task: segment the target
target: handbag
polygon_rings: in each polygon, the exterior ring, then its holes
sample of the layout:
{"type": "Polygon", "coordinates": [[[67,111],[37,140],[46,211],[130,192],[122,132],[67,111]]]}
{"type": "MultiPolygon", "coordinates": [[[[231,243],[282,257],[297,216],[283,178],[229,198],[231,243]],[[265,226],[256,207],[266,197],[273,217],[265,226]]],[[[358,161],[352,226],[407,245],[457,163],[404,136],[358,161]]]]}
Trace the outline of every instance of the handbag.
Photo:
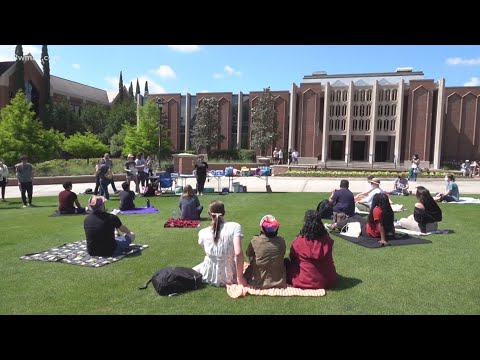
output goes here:
{"type": "Polygon", "coordinates": [[[341,234],[346,236],[358,238],[360,236],[361,232],[361,223],[359,222],[349,222],[351,223],[347,223],[341,230],[341,234]]]}

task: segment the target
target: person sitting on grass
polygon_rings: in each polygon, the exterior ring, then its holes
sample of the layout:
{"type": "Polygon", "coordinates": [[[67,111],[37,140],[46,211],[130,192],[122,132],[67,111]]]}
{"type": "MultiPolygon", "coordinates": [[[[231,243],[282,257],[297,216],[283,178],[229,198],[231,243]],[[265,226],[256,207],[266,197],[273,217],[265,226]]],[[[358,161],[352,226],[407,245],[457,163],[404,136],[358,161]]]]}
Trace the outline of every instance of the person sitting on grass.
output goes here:
{"type": "Polygon", "coordinates": [[[380,179],[376,178],[371,178],[370,182],[372,189],[369,191],[367,196],[360,200],[356,202],[356,208],[361,211],[369,211],[372,207],[372,203],[373,197],[377,194],[385,192],[380,188],[380,179]]]}
{"type": "Polygon", "coordinates": [[[179,208],[180,218],[183,220],[199,220],[201,212],[203,211],[203,207],[200,203],[198,197],[194,193],[191,185],[186,185],[183,190],[179,203],[179,208]]]}
{"type": "Polygon", "coordinates": [[[59,213],[64,214],[85,214],[86,211],[84,207],[81,206],[76,193],[72,191],[72,181],[67,181],[63,183],[63,188],[66,190],[61,191],[58,196],[59,200],[59,205],[58,209],[59,213]]]}
{"type": "Polygon", "coordinates": [[[324,226],[319,213],[314,210],[307,210],[304,217],[304,224],[299,234],[292,243],[289,258],[285,258],[285,264],[287,268],[287,283],[297,288],[308,289],[328,289],[335,285],[337,278],[336,270],[333,259],[333,246],[334,242],[330,237],[324,226]]]}
{"type": "Polygon", "coordinates": [[[367,178],[368,188],[367,190],[363,192],[356,195],[355,196],[354,198],[355,202],[358,202],[368,196],[369,194],[373,189],[372,184],[371,186],[371,181],[374,177],[373,175],[369,175],[367,178]]]}
{"type": "Polygon", "coordinates": [[[439,221],[442,221],[442,211],[431,195],[428,189],[422,186],[418,186],[416,193],[417,202],[415,206],[413,214],[405,218],[400,219],[397,224],[402,228],[419,232],[425,233],[437,230],[439,221]]]}
{"type": "Polygon", "coordinates": [[[259,235],[254,236],[247,248],[246,254],[249,259],[250,263],[249,267],[245,270],[245,277],[248,284],[253,287],[266,289],[271,288],[284,288],[287,286],[286,281],[286,273],[284,263],[284,259],[286,250],[286,246],[284,238],[277,235],[280,224],[273,215],[267,215],[261,218],[260,225],[261,231],[259,235]]]}
{"type": "Polygon", "coordinates": [[[113,257],[121,255],[124,251],[128,249],[130,245],[135,239],[135,234],[128,229],[121,221],[118,216],[106,212],[105,207],[106,197],[92,195],[89,200],[89,206],[92,211],[84,220],[84,229],[86,237],[88,254],[92,256],[113,257]],[[115,229],[119,230],[123,235],[115,237],[115,229]]]}
{"type": "Polygon", "coordinates": [[[440,202],[458,202],[460,197],[458,185],[455,182],[455,178],[453,174],[450,173],[445,176],[445,181],[447,181],[446,189],[446,193],[438,193],[434,198],[435,201],[440,202]]]}
{"type": "Polygon", "coordinates": [[[401,172],[402,173],[399,173],[397,178],[395,181],[394,186],[394,190],[389,194],[396,195],[409,195],[409,190],[408,192],[409,185],[408,181],[405,177],[405,173],[401,172]]]}
{"type": "Polygon", "coordinates": [[[394,223],[394,216],[388,196],[383,193],[374,194],[370,211],[367,219],[358,216],[352,217],[340,222],[331,225],[330,229],[342,229],[348,222],[360,222],[361,226],[361,235],[364,236],[374,238],[380,238],[379,243],[383,245],[387,245],[387,236],[395,234],[394,223]]]}
{"type": "Polygon", "coordinates": [[[224,222],[225,209],[224,204],[218,200],[214,200],[209,206],[208,213],[212,220],[211,225],[199,231],[198,238],[198,242],[202,247],[205,253],[204,261],[193,268],[196,271],[202,274],[204,283],[208,283],[217,286],[225,286],[228,284],[238,284],[248,286],[243,274],[244,266],[244,258],[241,243],[243,236],[241,225],[235,222],[224,222]]]}
{"type": "Polygon", "coordinates": [[[130,190],[130,183],[126,181],[121,184],[123,189],[118,194],[120,201],[119,209],[122,211],[131,210],[135,208],[135,205],[133,201],[135,198],[135,194],[134,192],[130,190]]]}

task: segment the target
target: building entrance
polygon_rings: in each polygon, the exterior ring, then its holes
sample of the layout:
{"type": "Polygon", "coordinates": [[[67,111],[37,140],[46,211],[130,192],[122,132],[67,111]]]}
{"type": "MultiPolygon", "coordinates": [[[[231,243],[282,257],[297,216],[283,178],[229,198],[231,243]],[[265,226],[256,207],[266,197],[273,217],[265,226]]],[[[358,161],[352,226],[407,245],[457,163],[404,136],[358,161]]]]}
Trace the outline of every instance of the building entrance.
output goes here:
{"type": "Polygon", "coordinates": [[[351,156],[352,161],[366,161],[365,156],[365,150],[366,142],[364,141],[353,141],[352,144],[352,158],[351,156]]]}
{"type": "Polygon", "coordinates": [[[388,147],[388,142],[386,141],[376,141],[375,148],[375,162],[386,162],[388,159],[389,150],[388,147]]]}
{"type": "Polygon", "coordinates": [[[344,141],[338,140],[333,140],[331,143],[331,160],[343,160],[344,158],[344,141]]]}

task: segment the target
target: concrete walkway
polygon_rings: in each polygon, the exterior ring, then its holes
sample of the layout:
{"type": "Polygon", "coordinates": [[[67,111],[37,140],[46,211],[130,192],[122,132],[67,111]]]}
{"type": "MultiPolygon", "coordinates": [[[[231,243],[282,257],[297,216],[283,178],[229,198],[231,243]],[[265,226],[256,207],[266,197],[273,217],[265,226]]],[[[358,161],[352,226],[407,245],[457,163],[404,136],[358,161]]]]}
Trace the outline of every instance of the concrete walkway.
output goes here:
{"type": "MultiPolygon", "coordinates": [[[[298,177],[277,177],[273,176],[268,178],[268,182],[273,192],[330,192],[333,188],[339,188],[340,178],[322,178],[314,177],[310,178],[298,177]]],[[[266,192],[266,184],[265,177],[239,177],[232,180],[238,182],[247,187],[247,192],[266,192]]],[[[416,186],[425,186],[432,194],[445,191],[445,181],[442,179],[435,179],[419,178],[417,182],[410,182],[410,187],[413,191],[416,186]]],[[[480,194],[480,178],[457,178],[457,183],[461,194],[480,194]]],[[[60,183],[54,185],[34,185],[33,196],[54,196],[64,189],[60,183]]],[[[367,187],[366,179],[356,178],[350,180],[350,190],[355,193],[365,191],[367,187]]],[[[224,177],[220,178],[220,188],[217,179],[213,178],[208,182],[205,183],[205,187],[213,187],[216,191],[224,187],[228,187],[228,179],[224,177]]],[[[17,198],[21,196],[17,186],[6,186],[6,198],[17,198]]],[[[73,184],[73,191],[77,193],[83,192],[88,188],[96,188],[94,183],[73,184]]],[[[385,191],[389,191],[393,189],[393,179],[389,180],[382,180],[381,186],[385,191]]],[[[185,184],[189,184],[195,187],[195,179],[190,178],[185,180],[185,184]]],[[[115,182],[117,189],[121,189],[121,182],[115,182]]],[[[178,185],[183,185],[181,180],[178,185]]],[[[111,191],[110,185],[108,190],[111,191]]]]}

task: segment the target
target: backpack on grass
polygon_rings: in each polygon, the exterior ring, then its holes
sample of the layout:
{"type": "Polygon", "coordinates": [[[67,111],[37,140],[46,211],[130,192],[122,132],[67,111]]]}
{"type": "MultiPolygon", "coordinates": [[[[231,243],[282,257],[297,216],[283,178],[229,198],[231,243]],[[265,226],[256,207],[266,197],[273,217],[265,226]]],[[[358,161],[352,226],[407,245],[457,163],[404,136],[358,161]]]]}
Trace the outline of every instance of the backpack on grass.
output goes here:
{"type": "Polygon", "coordinates": [[[138,289],[146,289],[150,281],[159,295],[164,296],[183,293],[184,292],[199,289],[202,285],[202,275],[193,269],[184,267],[169,267],[158,270],[146,284],[144,287],[138,289]]]}

